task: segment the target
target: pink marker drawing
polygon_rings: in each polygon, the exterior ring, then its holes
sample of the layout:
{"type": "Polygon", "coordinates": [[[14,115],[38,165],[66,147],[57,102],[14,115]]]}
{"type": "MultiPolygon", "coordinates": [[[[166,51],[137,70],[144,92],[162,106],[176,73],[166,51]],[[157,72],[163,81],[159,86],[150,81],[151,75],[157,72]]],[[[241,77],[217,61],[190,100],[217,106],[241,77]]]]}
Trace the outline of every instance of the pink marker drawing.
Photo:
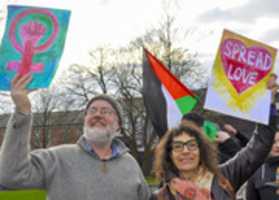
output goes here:
{"type": "Polygon", "coordinates": [[[45,9],[30,9],[17,14],[11,23],[8,35],[11,42],[13,46],[22,56],[20,61],[10,61],[7,65],[7,69],[17,71],[18,74],[23,75],[32,72],[41,72],[44,68],[44,63],[33,63],[33,57],[38,53],[46,51],[53,43],[57,35],[59,30],[58,21],[56,17],[49,11],[45,9]],[[34,13],[48,16],[51,20],[53,26],[53,30],[51,34],[44,44],[38,46],[40,39],[42,39],[46,32],[46,27],[42,24],[38,22],[34,21],[30,21],[23,25],[19,29],[19,34],[21,38],[22,44],[19,44],[16,38],[16,27],[19,21],[25,17],[30,14],[36,14],[34,13]]]}

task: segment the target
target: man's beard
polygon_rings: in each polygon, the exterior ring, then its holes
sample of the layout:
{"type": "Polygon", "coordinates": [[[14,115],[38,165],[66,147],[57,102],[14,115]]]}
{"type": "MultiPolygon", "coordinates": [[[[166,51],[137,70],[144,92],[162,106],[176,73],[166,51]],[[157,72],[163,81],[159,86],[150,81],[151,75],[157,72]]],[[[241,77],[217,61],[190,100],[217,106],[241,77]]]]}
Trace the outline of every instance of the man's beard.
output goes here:
{"type": "Polygon", "coordinates": [[[92,127],[92,128],[85,125],[83,129],[84,135],[84,136],[86,139],[90,144],[93,144],[99,147],[104,147],[109,146],[111,145],[112,141],[118,134],[118,132],[113,129],[115,128],[111,127],[100,128],[98,127],[92,127]]]}

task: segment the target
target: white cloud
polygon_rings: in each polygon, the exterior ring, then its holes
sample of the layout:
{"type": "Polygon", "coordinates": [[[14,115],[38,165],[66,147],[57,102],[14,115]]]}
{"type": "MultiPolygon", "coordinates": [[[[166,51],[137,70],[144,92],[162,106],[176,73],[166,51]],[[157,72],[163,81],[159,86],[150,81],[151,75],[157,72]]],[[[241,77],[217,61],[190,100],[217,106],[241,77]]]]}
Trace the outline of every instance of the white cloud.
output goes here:
{"type": "MultiPolygon", "coordinates": [[[[161,12],[161,0],[102,0],[47,0],[0,0],[0,9],[4,9],[7,4],[24,4],[38,6],[63,8],[72,10],[68,34],[63,55],[60,64],[59,72],[74,63],[86,64],[90,63],[90,58],[87,52],[104,43],[114,46],[126,45],[132,39],[142,34],[149,28],[160,22],[161,12]]],[[[197,0],[191,1],[179,1],[180,9],[175,11],[178,21],[179,26],[184,29],[190,28],[194,30],[192,34],[180,43],[187,48],[202,55],[212,55],[205,58],[201,56],[201,60],[205,62],[207,67],[212,63],[220,41],[223,29],[226,28],[245,36],[268,43],[273,46],[279,45],[278,34],[279,31],[277,27],[279,18],[279,0],[236,0],[232,1],[216,0],[197,0]]],[[[5,20],[0,21],[0,32],[4,30],[5,20]]]]}
{"type": "Polygon", "coordinates": [[[261,38],[269,43],[278,42],[279,42],[279,28],[274,28],[272,29],[271,29],[267,31],[263,34],[261,38]]]}
{"type": "Polygon", "coordinates": [[[278,14],[279,6],[279,1],[277,0],[250,0],[244,4],[230,8],[225,9],[218,7],[213,8],[202,14],[198,17],[199,22],[203,22],[207,23],[209,22],[224,21],[229,22],[233,21],[237,21],[241,23],[255,23],[259,18],[264,17],[279,17],[279,12],[278,14]]]}

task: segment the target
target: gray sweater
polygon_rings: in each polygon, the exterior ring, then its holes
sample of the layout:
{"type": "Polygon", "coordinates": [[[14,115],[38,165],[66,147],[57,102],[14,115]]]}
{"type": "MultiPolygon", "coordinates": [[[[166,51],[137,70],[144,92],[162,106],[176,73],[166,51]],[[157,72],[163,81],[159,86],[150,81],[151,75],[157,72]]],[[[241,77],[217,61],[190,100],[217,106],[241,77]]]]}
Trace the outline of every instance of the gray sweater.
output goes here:
{"type": "Polygon", "coordinates": [[[32,116],[15,113],[9,120],[0,154],[0,184],[12,189],[29,188],[40,188],[48,190],[48,200],[147,200],[150,195],[149,189],[145,182],[143,175],[136,161],[128,152],[124,144],[119,141],[114,141],[114,145],[117,145],[118,154],[110,159],[105,161],[100,160],[95,154],[86,151],[82,138],[77,144],[69,145],[63,145],[47,149],[43,149],[30,152],[30,135],[32,124],[32,116]]]}

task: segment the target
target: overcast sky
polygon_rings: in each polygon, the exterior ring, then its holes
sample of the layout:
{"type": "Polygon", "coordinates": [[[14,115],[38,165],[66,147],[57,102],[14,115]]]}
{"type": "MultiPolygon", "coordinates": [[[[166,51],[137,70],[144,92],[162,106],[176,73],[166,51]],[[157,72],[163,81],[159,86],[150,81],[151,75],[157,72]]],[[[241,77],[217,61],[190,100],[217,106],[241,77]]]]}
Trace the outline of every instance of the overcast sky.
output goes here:
{"type": "MultiPolygon", "coordinates": [[[[161,0],[20,0],[0,0],[0,9],[5,10],[0,16],[5,17],[6,4],[21,4],[47,7],[71,9],[72,13],[69,29],[63,56],[61,60],[60,68],[66,69],[70,64],[75,63],[85,64],[89,63],[89,58],[88,51],[104,43],[114,46],[124,46],[132,39],[143,34],[145,30],[160,22],[161,13],[160,12],[161,0]]],[[[222,32],[224,28],[263,42],[276,48],[279,48],[279,0],[200,0],[188,1],[179,1],[180,9],[176,11],[178,21],[186,28],[196,30],[190,38],[185,44],[190,50],[199,54],[199,57],[205,67],[211,68],[221,37],[222,32]]],[[[0,21],[0,33],[4,31],[5,20],[0,21]]],[[[279,63],[277,58],[277,68],[279,68],[279,63]]]]}

